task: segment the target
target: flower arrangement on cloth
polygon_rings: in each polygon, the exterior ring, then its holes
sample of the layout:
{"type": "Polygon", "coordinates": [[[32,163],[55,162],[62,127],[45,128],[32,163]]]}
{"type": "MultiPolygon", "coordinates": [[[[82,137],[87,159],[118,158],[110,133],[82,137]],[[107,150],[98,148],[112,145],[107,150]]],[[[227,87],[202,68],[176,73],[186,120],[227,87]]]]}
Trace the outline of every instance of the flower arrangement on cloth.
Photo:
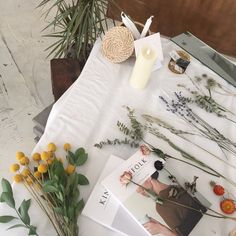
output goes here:
{"type": "MultiPolygon", "coordinates": [[[[80,213],[84,206],[84,202],[83,199],[79,199],[80,193],[78,186],[81,185],[88,185],[89,183],[88,179],[83,175],[76,172],[76,167],[82,165],[87,161],[88,155],[83,148],[79,148],[74,152],[70,152],[71,146],[69,143],[64,144],[64,149],[66,152],[67,165],[61,158],[56,157],[56,152],[57,146],[53,143],[49,143],[47,150],[41,153],[34,153],[30,162],[29,158],[25,156],[23,152],[17,152],[16,157],[19,162],[11,165],[10,170],[16,173],[13,180],[17,183],[23,183],[34,199],[46,215],[52,224],[58,236],[73,236],[78,235],[78,230],[77,221],[80,213]]],[[[9,228],[22,227],[29,229],[28,235],[38,235],[35,226],[30,225],[30,217],[28,213],[30,205],[30,199],[22,202],[20,208],[16,210],[15,202],[11,186],[7,180],[3,179],[2,182],[3,192],[1,195],[1,202],[5,202],[9,207],[15,210],[22,224],[16,224],[9,228]]],[[[0,223],[7,223],[18,218],[16,216],[0,216],[0,223]]]]}

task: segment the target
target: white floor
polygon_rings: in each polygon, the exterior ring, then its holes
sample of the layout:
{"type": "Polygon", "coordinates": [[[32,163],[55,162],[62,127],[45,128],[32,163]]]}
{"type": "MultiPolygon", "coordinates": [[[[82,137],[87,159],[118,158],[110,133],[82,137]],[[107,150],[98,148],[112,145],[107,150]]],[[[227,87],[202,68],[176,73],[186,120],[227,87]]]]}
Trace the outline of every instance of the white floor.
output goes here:
{"type": "Polygon", "coordinates": [[[12,179],[13,174],[9,172],[9,167],[11,163],[15,162],[15,151],[22,150],[29,156],[35,144],[34,139],[32,118],[44,108],[53,102],[53,97],[51,88],[49,59],[46,59],[47,53],[43,50],[53,42],[50,39],[42,37],[43,33],[41,31],[47,24],[42,16],[42,9],[35,9],[39,1],[17,0],[8,0],[6,1],[0,1],[0,177],[12,179]]]}

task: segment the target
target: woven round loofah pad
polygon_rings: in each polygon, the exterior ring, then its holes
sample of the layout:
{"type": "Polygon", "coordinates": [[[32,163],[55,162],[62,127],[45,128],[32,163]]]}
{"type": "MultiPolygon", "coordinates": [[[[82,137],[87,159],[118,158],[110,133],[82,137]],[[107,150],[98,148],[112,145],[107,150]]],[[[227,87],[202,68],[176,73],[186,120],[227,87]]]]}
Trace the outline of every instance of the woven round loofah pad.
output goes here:
{"type": "Polygon", "coordinates": [[[109,60],[114,63],[118,63],[122,62],[126,60],[132,55],[134,48],[134,39],[132,33],[126,27],[120,26],[116,26],[107,31],[103,39],[102,46],[102,52],[105,57],[109,60]]]}

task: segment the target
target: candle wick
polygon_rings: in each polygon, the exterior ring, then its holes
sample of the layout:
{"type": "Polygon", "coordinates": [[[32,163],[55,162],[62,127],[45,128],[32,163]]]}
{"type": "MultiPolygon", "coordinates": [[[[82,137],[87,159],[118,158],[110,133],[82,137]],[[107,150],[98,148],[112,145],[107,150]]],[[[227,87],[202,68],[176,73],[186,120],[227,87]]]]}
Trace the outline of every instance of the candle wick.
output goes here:
{"type": "Polygon", "coordinates": [[[149,55],[150,55],[151,51],[150,49],[147,49],[146,54],[149,55]]]}

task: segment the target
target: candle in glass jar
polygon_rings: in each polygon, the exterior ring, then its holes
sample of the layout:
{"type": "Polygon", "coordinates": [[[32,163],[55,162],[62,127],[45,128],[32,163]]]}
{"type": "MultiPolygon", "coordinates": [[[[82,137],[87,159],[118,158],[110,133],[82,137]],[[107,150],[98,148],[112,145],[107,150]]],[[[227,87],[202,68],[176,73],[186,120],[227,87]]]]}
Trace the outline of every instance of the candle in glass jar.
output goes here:
{"type": "Polygon", "coordinates": [[[145,88],[146,85],[150,77],[154,63],[155,63],[157,58],[157,54],[156,50],[150,47],[146,46],[142,47],[139,53],[134,66],[130,80],[130,85],[134,88],[141,89],[145,88]]]}

